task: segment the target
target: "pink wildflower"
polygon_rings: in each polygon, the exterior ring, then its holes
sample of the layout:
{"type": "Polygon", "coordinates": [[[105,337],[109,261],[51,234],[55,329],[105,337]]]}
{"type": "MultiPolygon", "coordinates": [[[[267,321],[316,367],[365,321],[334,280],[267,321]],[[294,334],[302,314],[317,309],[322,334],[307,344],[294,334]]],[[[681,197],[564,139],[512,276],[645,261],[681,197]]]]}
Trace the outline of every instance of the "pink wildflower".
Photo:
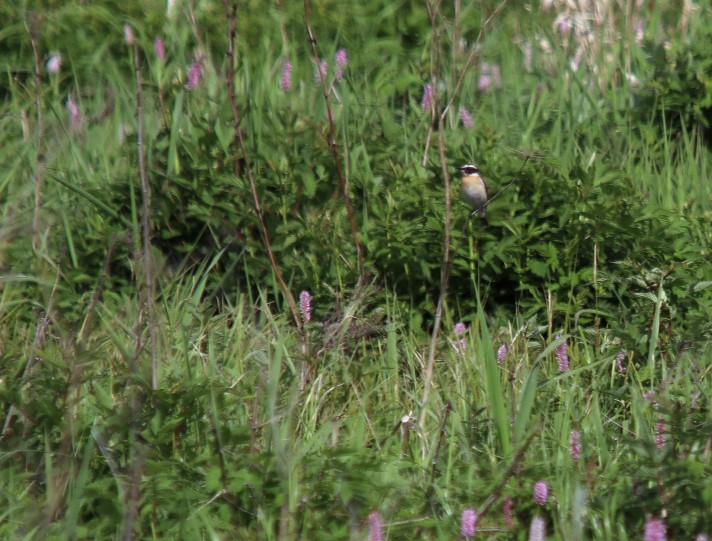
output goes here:
{"type": "Polygon", "coordinates": [[[421,102],[421,107],[422,111],[430,110],[431,106],[433,97],[433,88],[431,83],[425,83],[423,90],[423,94],[421,102]]]}
{"type": "Polygon", "coordinates": [[[655,438],[657,447],[660,451],[664,450],[665,446],[665,422],[661,419],[659,419],[655,426],[655,438]]]}
{"type": "Polygon", "coordinates": [[[300,294],[299,298],[300,304],[300,309],[304,322],[307,323],[311,321],[311,295],[309,291],[304,290],[300,294]]]}
{"type": "Polygon", "coordinates": [[[615,359],[617,367],[618,370],[620,374],[625,374],[626,372],[626,368],[623,363],[625,359],[625,351],[621,351],[616,355],[615,359]]]}
{"type": "MultiPolygon", "coordinates": [[[[567,350],[567,340],[565,339],[555,348],[555,353],[558,360],[559,368],[559,373],[566,373],[569,369],[569,360],[567,350]]],[[[560,335],[557,335],[556,339],[560,339],[560,335]]]]}
{"type": "Polygon", "coordinates": [[[459,114],[462,121],[464,127],[468,129],[472,129],[474,127],[474,123],[471,115],[467,108],[463,106],[459,106],[459,114]]]}
{"type": "MultiPolygon", "coordinates": [[[[457,355],[460,356],[465,353],[466,345],[466,341],[464,337],[451,341],[457,355]]],[[[459,336],[463,335],[466,331],[467,327],[463,322],[459,322],[454,326],[454,331],[455,335],[459,336]]]]}
{"type": "Polygon", "coordinates": [[[484,90],[482,91],[488,90],[491,84],[491,78],[489,75],[485,74],[481,74],[478,80],[478,84],[477,86],[479,90],[484,90]]]}
{"type": "Polygon", "coordinates": [[[468,539],[474,537],[476,530],[477,515],[475,511],[471,508],[467,508],[462,512],[461,523],[461,534],[464,538],[468,539]]]}
{"type": "Polygon", "coordinates": [[[315,83],[320,83],[323,78],[325,80],[328,74],[328,63],[326,59],[321,59],[314,69],[313,79],[315,83]]]}
{"type": "Polygon", "coordinates": [[[62,63],[62,57],[60,53],[55,51],[51,53],[46,65],[47,72],[51,75],[55,75],[59,73],[62,63]]]}
{"type": "Polygon", "coordinates": [[[572,22],[568,17],[564,16],[559,19],[558,25],[558,29],[560,34],[565,35],[569,33],[572,27],[572,22]]]}
{"type": "Polygon", "coordinates": [[[500,367],[504,362],[506,358],[506,356],[508,352],[508,348],[506,344],[502,344],[498,349],[497,354],[497,362],[500,367]]]}
{"type": "Polygon", "coordinates": [[[486,63],[481,66],[480,75],[477,86],[480,91],[489,91],[493,89],[501,87],[502,82],[501,81],[500,69],[498,65],[491,65],[486,63]]]}
{"type": "Polygon", "coordinates": [[[379,512],[373,512],[368,515],[369,535],[369,541],[383,541],[383,527],[381,518],[379,512]]]}
{"type": "Polygon", "coordinates": [[[549,488],[546,482],[541,480],[534,483],[534,499],[537,504],[542,506],[545,505],[548,500],[549,492],[549,488]]]}
{"type": "Polygon", "coordinates": [[[503,513],[504,519],[508,529],[512,529],[514,526],[513,503],[512,499],[510,497],[506,497],[503,503],[503,513]]]}
{"type": "Polygon", "coordinates": [[[570,431],[569,445],[570,443],[570,453],[572,460],[576,461],[581,457],[582,448],[580,438],[580,433],[574,429],[570,431]]]}
{"type": "Polygon", "coordinates": [[[188,82],[185,86],[185,88],[191,90],[197,88],[200,84],[203,73],[202,61],[198,60],[190,65],[188,76],[188,82]]]}
{"type": "Polygon", "coordinates": [[[343,48],[341,48],[336,51],[334,60],[336,65],[335,76],[337,80],[343,80],[343,69],[347,66],[348,62],[348,58],[347,51],[343,48]]]}
{"type": "Polygon", "coordinates": [[[645,526],[644,541],[666,541],[666,528],[665,523],[660,519],[656,518],[652,518],[648,520],[645,526]]]}
{"type": "Polygon", "coordinates": [[[348,56],[347,51],[343,48],[341,48],[336,51],[335,56],[335,64],[338,66],[345,67],[348,63],[348,56]]]}
{"type": "Polygon", "coordinates": [[[163,41],[161,37],[157,36],[154,41],[154,50],[156,55],[161,62],[165,62],[165,46],[163,41]]]}
{"type": "Polygon", "coordinates": [[[465,338],[461,338],[451,342],[453,347],[454,348],[457,355],[460,356],[464,355],[464,354],[466,350],[466,342],[465,338]]]}
{"type": "Polygon", "coordinates": [[[545,541],[545,533],[546,525],[545,521],[543,517],[537,515],[533,518],[530,526],[529,535],[529,541],[545,541]]]}
{"type": "Polygon", "coordinates": [[[81,115],[79,105],[70,97],[67,98],[66,107],[68,111],[70,116],[70,120],[72,127],[77,128],[81,123],[81,115]]]}
{"type": "Polygon", "coordinates": [[[292,85],[292,73],[293,69],[291,61],[286,58],[283,64],[282,69],[280,80],[280,86],[282,90],[286,92],[291,89],[292,85]]]}

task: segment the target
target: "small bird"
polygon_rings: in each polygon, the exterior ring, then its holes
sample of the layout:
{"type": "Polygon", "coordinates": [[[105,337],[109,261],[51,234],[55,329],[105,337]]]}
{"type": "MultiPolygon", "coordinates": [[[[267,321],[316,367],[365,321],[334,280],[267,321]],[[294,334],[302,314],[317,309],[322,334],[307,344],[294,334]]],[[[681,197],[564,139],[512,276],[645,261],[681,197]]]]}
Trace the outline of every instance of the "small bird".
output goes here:
{"type": "Polygon", "coordinates": [[[461,187],[463,200],[473,209],[472,214],[478,213],[482,220],[484,225],[488,225],[486,215],[486,204],[488,200],[488,187],[484,178],[481,174],[477,166],[472,164],[465,164],[459,168],[461,175],[461,187]]]}

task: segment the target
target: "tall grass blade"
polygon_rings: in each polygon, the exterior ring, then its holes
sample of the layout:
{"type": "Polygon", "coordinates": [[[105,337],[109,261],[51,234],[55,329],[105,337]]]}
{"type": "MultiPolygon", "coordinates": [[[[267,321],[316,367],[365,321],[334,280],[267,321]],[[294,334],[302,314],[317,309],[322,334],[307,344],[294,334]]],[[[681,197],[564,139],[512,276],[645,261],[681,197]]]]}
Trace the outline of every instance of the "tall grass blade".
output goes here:
{"type": "Polygon", "coordinates": [[[484,364],[484,369],[486,384],[486,393],[491,409],[492,420],[496,428],[498,437],[499,449],[503,457],[511,456],[510,420],[506,409],[502,382],[500,376],[500,371],[492,345],[492,341],[484,318],[484,314],[478,294],[477,301],[480,317],[478,318],[479,328],[478,356],[484,364]]]}
{"type": "Polygon", "coordinates": [[[520,448],[526,433],[535,399],[537,389],[539,372],[540,370],[538,365],[535,365],[527,376],[526,382],[523,390],[521,393],[514,426],[514,443],[516,448],[520,448]]]}

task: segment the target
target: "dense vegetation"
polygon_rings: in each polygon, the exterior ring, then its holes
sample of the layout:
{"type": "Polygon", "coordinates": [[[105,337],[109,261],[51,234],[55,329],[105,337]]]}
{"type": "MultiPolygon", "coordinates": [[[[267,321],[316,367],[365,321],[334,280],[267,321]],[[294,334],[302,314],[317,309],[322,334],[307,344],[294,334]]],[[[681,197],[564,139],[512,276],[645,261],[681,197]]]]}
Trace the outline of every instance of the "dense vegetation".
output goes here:
{"type": "Polygon", "coordinates": [[[712,108],[712,14],[706,3],[541,2],[370,2],[194,2],[106,2],[11,2],[1,5],[0,64],[3,68],[0,164],[0,478],[2,482],[0,537],[8,539],[511,539],[610,540],[705,539],[712,534],[712,363],[712,186],[709,168],[712,108]],[[457,166],[475,161],[491,185],[487,227],[458,199],[457,166]]]}

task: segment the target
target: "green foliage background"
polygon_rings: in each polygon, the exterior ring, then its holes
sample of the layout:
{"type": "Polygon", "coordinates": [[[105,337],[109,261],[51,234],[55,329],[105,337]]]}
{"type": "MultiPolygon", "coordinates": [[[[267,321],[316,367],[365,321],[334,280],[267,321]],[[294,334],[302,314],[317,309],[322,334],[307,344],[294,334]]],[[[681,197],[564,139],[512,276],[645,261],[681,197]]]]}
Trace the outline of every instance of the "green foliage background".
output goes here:
{"type": "Polygon", "coordinates": [[[709,177],[710,45],[709,7],[702,3],[686,14],[677,4],[659,1],[642,11],[601,2],[592,14],[513,2],[439,4],[433,31],[427,3],[406,0],[393,4],[313,1],[310,20],[322,57],[329,62],[328,95],[367,272],[361,276],[329,141],[327,111],[305,27],[303,3],[241,2],[238,7],[235,86],[247,152],[238,150],[226,82],[227,20],[222,2],[139,3],[9,2],[0,7],[1,93],[0,345],[1,463],[5,510],[0,529],[7,538],[366,539],[368,513],[384,515],[389,539],[452,539],[461,509],[495,503],[481,521],[493,539],[525,539],[532,515],[545,515],[551,539],[639,539],[650,516],[665,517],[672,539],[711,531],[709,360],[712,329],[712,190],[709,177]],[[488,208],[489,228],[470,219],[452,178],[452,268],[430,404],[423,399],[428,343],[440,287],[446,207],[438,144],[441,135],[450,176],[464,162],[477,162],[497,196],[488,208]],[[142,275],[134,52],[123,40],[123,25],[131,26],[141,52],[153,254],[158,265],[157,320],[160,384],[152,389],[142,275]],[[254,171],[276,260],[292,292],[311,291],[315,319],[299,335],[269,265],[247,175],[234,175],[234,161],[254,171]],[[432,81],[435,52],[440,59],[438,114],[449,101],[442,135],[421,104],[424,85],[432,81]],[[554,496],[541,510],[531,501],[531,483],[546,478],[554,496]],[[453,322],[468,323],[466,355],[453,352],[453,322]],[[584,458],[573,461],[567,450],[572,428],[583,435],[584,458]],[[565,338],[573,370],[559,374],[555,350],[565,338]],[[349,53],[343,79],[337,79],[333,57],[340,47],[349,53]],[[44,67],[53,50],[63,55],[61,73],[50,76],[44,67]],[[514,526],[507,526],[500,507],[510,497],[517,511],[514,526]],[[185,87],[194,61],[204,68],[198,88],[185,87]],[[286,59],[293,65],[291,89],[279,87],[286,59]],[[481,84],[488,65],[499,67],[500,83],[481,84]],[[73,123],[66,107],[69,98],[79,105],[80,120],[73,123]],[[166,42],[165,63],[153,51],[157,35],[166,42]],[[475,126],[466,127],[458,108],[469,110],[475,126]],[[509,351],[501,364],[493,353],[504,343],[509,351]],[[34,202],[37,179],[41,182],[41,205],[34,202]]]}

